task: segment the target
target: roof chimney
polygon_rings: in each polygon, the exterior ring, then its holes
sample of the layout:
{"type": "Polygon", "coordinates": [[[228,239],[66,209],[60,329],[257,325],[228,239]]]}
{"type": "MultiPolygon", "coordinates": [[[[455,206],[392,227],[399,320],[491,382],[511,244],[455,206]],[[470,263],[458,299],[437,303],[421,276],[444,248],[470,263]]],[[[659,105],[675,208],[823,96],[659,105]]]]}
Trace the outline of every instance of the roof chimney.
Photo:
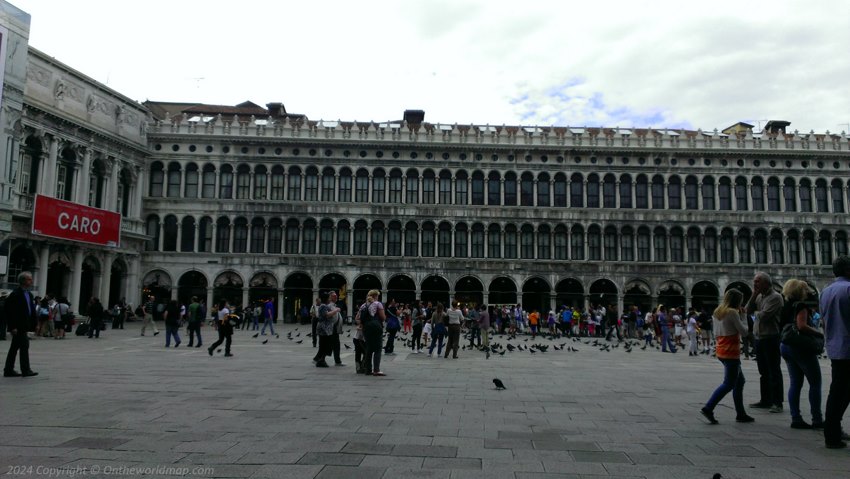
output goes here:
{"type": "Polygon", "coordinates": [[[425,113],[424,110],[405,110],[403,118],[406,123],[411,124],[421,124],[424,120],[425,113]]]}
{"type": "Polygon", "coordinates": [[[266,105],[268,109],[269,115],[274,118],[278,118],[286,115],[286,111],[284,105],[279,102],[273,102],[266,105]]]}
{"type": "Polygon", "coordinates": [[[772,134],[776,134],[780,133],[785,134],[786,132],[786,127],[790,125],[791,122],[779,120],[769,120],[765,126],[764,131],[772,134]]]}

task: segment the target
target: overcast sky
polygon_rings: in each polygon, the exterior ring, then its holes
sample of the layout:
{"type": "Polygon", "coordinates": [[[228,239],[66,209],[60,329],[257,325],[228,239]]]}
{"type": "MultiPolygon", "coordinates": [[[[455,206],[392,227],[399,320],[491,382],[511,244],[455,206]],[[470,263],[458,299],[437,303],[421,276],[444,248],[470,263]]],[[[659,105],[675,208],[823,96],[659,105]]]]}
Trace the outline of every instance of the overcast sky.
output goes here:
{"type": "Polygon", "coordinates": [[[225,1],[11,0],[32,16],[29,44],[133,99],[234,105],[247,99],[261,105],[282,101],[289,112],[306,114],[310,119],[399,120],[404,109],[425,109],[427,122],[586,126],[723,128],[741,120],[757,125],[770,118],[792,121],[791,130],[840,131],[850,129],[850,6],[843,0],[738,2],[646,1],[423,0],[365,1],[225,1]]]}

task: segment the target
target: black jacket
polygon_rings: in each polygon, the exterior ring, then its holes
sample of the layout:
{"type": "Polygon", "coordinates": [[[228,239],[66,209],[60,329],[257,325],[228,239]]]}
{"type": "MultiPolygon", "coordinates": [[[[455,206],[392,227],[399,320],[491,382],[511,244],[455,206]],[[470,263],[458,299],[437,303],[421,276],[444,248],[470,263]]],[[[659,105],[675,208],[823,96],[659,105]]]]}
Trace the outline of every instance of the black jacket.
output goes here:
{"type": "Polygon", "coordinates": [[[36,307],[32,300],[32,293],[30,293],[31,303],[28,307],[26,297],[22,288],[18,287],[6,298],[4,312],[7,323],[7,328],[10,332],[16,329],[20,332],[26,332],[30,330],[36,319],[36,307]]]}

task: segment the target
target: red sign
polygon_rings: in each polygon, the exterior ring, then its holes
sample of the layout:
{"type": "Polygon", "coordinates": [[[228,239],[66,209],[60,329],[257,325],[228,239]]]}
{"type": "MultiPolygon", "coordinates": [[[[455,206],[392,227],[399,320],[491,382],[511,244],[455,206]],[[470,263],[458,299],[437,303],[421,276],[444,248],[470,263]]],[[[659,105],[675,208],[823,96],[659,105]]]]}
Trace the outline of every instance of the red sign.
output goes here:
{"type": "Polygon", "coordinates": [[[120,245],[121,214],[41,195],[37,195],[33,212],[33,220],[32,233],[40,235],[94,244],[116,247],[120,245]]]}

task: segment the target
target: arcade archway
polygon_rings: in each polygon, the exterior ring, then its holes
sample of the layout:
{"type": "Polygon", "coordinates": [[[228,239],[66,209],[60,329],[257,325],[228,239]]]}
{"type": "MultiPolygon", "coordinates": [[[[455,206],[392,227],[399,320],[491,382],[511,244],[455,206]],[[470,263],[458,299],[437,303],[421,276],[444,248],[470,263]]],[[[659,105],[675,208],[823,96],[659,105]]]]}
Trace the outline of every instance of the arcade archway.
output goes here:
{"type": "Polygon", "coordinates": [[[241,276],[237,273],[233,271],[225,271],[217,276],[213,284],[213,302],[217,305],[226,300],[231,307],[231,309],[243,306],[242,303],[242,291],[244,282],[241,276]]]}
{"type": "Polygon", "coordinates": [[[387,286],[387,296],[386,300],[388,304],[392,300],[402,304],[412,304],[416,299],[416,289],[414,281],[408,275],[396,275],[389,280],[387,286]]]}
{"type": "Polygon", "coordinates": [[[720,300],[720,294],[717,286],[709,281],[700,281],[694,285],[691,291],[691,305],[696,311],[700,312],[704,310],[710,314],[718,305],[720,300]]]}
{"type": "Polygon", "coordinates": [[[288,276],[284,282],[284,290],[283,309],[284,321],[289,322],[300,322],[305,324],[310,322],[309,314],[309,310],[313,302],[313,280],[305,273],[297,272],[288,276]]]}
{"type": "Polygon", "coordinates": [[[433,275],[424,279],[421,284],[421,295],[423,303],[431,302],[435,307],[438,302],[443,304],[447,309],[450,304],[449,285],[445,278],[433,275]]]}
{"type": "Polygon", "coordinates": [[[548,283],[544,279],[537,277],[531,277],[523,284],[522,305],[523,309],[530,312],[535,310],[541,313],[545,317],[550,309],[550,295],[551,289],[548,283]]]}
{"type": "Polygon", "coordinates": [[[632,280],[625,285],[624,292],[624,298],[623,302],[625,310],[629,311],[632,306],[638,306],[639,311],[643,313],[650,311],[652,307],[651,292],[650,286],[642,280],[632,280]]]}
{"type": "Polygon", "coordinates": [[[507,277],[502,276],[493,279],[490,283],[488,290],[488,301],[490,305],[498,306],[505,305],[515,306],[518,303],[517,298],[517,287],[513,280],[507,277]]]}
{"type": "Polygon", "coordinates": [[[580,281],[572,278],[567,278],[558,282],[555,289],[556,293],[556,309],[559,309],[563,306],[584,309],[584,289],[580,281]]]}
{"type": "Polygon", "coordinates": [[[455,287],[455,300],[461,305],[469,307],[476,307],[483,303],[483,286],[480,280],[472,276],[465,276],[457,281],[455,287]]]}
{"type": "Polygon", "coordinates": [[[193,296],[197,297],[200,301],[206,301],[208,282],[206,276],[202,273],[198,271],[190,271],[183,274],[178,281],[178,301],[182,304],[189,304],[193,296]]]}
{"type": "Polygon", "coordinates": [[[677,282],[673,281],[666,281],[659,286],[658,293],[658,301],[660,305],[664,305],[668,311],[674,308],[686,308],[685,288],[677,282]]]}
{"type": "Polygon", "coordinates": [[[612,305],[616,310],[618,289],[614,283],[607,279],[599,279],[591,284],[589,291],[589,302],[592,307],[603,305],[608,311],[612,305]]]}

